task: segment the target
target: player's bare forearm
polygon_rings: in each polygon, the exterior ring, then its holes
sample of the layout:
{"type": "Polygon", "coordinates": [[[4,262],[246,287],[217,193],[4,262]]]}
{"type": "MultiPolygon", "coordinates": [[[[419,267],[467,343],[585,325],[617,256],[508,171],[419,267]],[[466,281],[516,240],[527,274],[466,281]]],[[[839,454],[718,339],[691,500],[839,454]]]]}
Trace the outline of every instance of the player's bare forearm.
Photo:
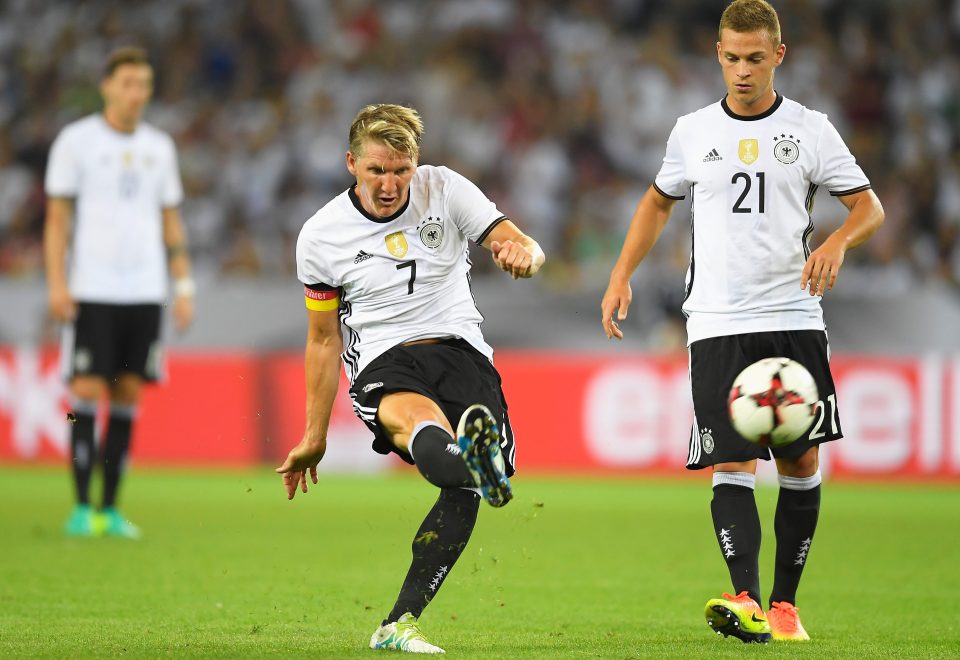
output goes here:
{"type": "Polygon", "coordinates": [[[179,210],[171,207],[163,209],[163,231],[164,241],[168,254],[169,269],[174,281],[173,291],[174,298],[172,311],[176,328],[181,332],[186,330],[193,320],[194,310],[194,305],[193,301],[196,290],[195,284],[191,276],[191,267],[187,245],[186,233],[179,210]]]}
{"type": "Polygon", "coordinates": [[[326,337],[308,340],[305,352],[306,397],[306,422],[304,439],[316,443],[325,442],[328,427],[332,409],[339,385],[340,371],[340,354],[341,348],[339,338],[326,337]]]}
{"type": "Polygon", "coordinates": [[[169,270],[175,281],[181,281],[190,278],[191,268],[185,228],[179,210],[175,208],[164,208],[163,213],[163,233],[164,243],[168,253],[169,270]]]}
{"type": "Polygon", "coordinates": [[[314,484],[318,483],[317,466],[325,454],[327,430],[339,383],[339,355],[342,344],[339,334],[317,336],[310,333],[305,351],[306,397],[306,426],[302,439],[289,453],[283,465],[277,468],[276,472],[282,475],[283,485],[289,499],[293,499],[298,489],[307,493],[307,476],[308,472],[314,484]]]}
{"type": "Polygon", "coordinates": [[[607,338],[623,339],[623,334],[617,322],[626,319],[629,306],[632,301],[632,292],[629,281],[633,273],[655,244],[668,220],[675,201],[665,197],[651,186],[638,204],[633,217],[620,254],[611,274],[607,289],[601,303],[601,323],[607,338]]]}
{"type": "Polygon", "coordinates": [[[850,211],[843,225],[833,233],[843,242],[845,249],[858,246],[864,242],[878,230],[885,218],[885,213],[879,200],[873,190],[869,189],[859,193],[838,198],[850,211]]]}
{"type": "Polygon", "coordinates": [[[64,198],[49,198],[47,205],[44,227],[43,247],[48,288],[48,301],[50,314],[55,320],[62,321],[70,320],[75,313],[75,305],[69,293],[65,262],[66,251],[74,205],[72,200],[64,198]]]}
{"type": "Polygon", "coordinates": [[[801,274],[801,290],[809,290],[811,296],[823,294],[834,287],[847,250],[864,242],[880,227],[884,220],[884,212],[879,200],[872,190],[866,190],[852,195],[840,197],[840,201],[850,210],[844,223],[825,240],[808,258],[801,274]]]}

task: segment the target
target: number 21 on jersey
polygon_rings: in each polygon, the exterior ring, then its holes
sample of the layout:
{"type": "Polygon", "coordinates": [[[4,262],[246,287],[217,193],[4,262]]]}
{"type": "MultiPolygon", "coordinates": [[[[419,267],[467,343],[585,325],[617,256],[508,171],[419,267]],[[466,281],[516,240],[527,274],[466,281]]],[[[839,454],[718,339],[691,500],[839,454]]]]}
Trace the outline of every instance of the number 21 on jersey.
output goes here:
{"type": "Polygon", "coordinates": [[[760,213],[765,213],[765,172],[755,172],[757,191],[751,194],[753,187],[753,178],[747,173],[742,171],[734,173],[730,183],[740,189],[740,194],[732,208],[733,214],[760,213]]]}

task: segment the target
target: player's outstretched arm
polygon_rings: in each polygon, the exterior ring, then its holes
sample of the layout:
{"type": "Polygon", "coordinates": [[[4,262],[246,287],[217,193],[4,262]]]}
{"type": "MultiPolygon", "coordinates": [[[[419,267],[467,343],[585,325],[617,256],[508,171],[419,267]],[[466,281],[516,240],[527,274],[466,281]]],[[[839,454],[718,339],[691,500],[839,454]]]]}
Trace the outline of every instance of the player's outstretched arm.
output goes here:
{"type": "Polygon", "coordinates": [[[491,250],[494,261],[500,269],[510,274],[514,279],[531,277],[539,271],[545,260],[545,255],[537,242],[525,234],[510,220],[504,220],[493,229],[483,242],[483,246],[491,250]]]}
{"type": "Polygon", "coordinates": [[[178,331],[182,332],[186,330],[192,322],[194,313],[194,303],[195,285],[191,277],[191,267],[185,229],[179,209],[173,207],[163,208],[163,236],[168,255],[169,269],[174,281],[173,319],[178,331]]]}
{"type": "Polygon", "coordinates": [[[815,250],[811,253],[803,269],[801,277],[801,290],[809,290],[810,295],[822,295],[834,286],[847,249],[859,245],[868,239],[883,223],[885,215],[881,204],[874,191],[869,189],[854,194],[838,197],[850,212],[843,224],[834,232],[815,250]]]}
{"type": "Polygon", "coordinates": [[[308,333],[305,351],[306,399],[306,424],[303,438],[289,453],[283,465],[277,468],[276,472],[281,474],[288,499],[293,499],[298,488],[307,493],[307,471],[315,485],[318,481],[317,466],[325,452],[328,426],[339,383],[340,373],[340,354],[342,350],[342,338],[338,310],[326,311],[308,310],[308,333]]]}
{"type": "Polygon", "coordinates": [[[50,197],[47,202],[44,230],[43,245],[48,286],[48,305],[50,316],[56,321],[71,321],[76,313],[76,305],[70,294],[66,272],[65,259],[71,221],[74,208],[74,200],[66,198],[50,197]]]}
{"type": "Polygon", "coordinates": [[[608,339],[612,338],[623,339],[623,334],[617,322],[626,319],[629,306],[632,300],[632,292],[629,281],[634,271],[653,246],[667,222],[676,200],[663,196],[652,185],[644,195],[636,209],[620,254],[611,274],[608,286],[601,303],[602,317],[602,326],[608,339]],[[612,317],[616,311],[617,321],[612,317]]]}

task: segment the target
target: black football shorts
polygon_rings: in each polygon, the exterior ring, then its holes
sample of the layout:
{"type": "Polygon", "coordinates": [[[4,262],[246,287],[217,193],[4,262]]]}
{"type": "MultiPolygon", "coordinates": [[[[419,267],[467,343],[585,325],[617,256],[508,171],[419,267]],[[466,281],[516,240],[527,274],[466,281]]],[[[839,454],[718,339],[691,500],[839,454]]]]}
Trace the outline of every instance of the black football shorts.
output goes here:
{"type": "Polygon", "coordinates": [[[690,344],[690,377],[694,408],[694,418],[686,467],[690,469],[701,469],[723,462],[739,462],[757,459],[769,460],[771,454],[778,458],[797,458],[812,446],[842,437],[836,398],[836,391],[829,365],[829,349],[826,332],[814,330],[749,333],[709,338],[690,344]],[[814,378],[820,396],[813,425],[806,434],[794,442],[779,448],[767,448],[750,442],[741,437],[733,427],[728,414],[728,396],[734,380],[745,367],[763,358],[788,357],[805,366],[814,378]]]}
{"type": "Polygon", "coordinates": [[[119,374],[130,373],[138,375],[146,381],[155,382],[163,376],[162,348],[160,337],[162,316],[160,304],[111,304],[79,302],[77,316],[73,323],[64,328],[61,349],[61,365],[66,380],[79,376],[98,376],[110,382],[119,374]]]}
{"type": "Polygon", "coordinates": [[[483,404],[489,409],[498,423],[501,437],[501,449],[509,477],[515,472],[515,445],[499,374],[489,360],[463,339],[452,338],[436,343],[425,343],[395,346],[373,360],[356,378],[350,390],[354,411],[374,435],[373,450],[382,454],[396,453],[408,463],[414,463],[408,453],[396,448],[375,416],[381,399],[385,394],[395,392],[412,392],[421,394],[437,403],[455,432],[461,416],[466,408],[474,404],[483,404]]]}

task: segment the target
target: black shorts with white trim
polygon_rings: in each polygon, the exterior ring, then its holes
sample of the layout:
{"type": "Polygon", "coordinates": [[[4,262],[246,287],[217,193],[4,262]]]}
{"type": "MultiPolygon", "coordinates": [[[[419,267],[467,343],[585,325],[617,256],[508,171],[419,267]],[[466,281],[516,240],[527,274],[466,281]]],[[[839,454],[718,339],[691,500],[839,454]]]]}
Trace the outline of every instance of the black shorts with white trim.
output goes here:
{"type": "Polygon", "coordinates": [[[694,408],[694,418],[686,466],[690,469],[702,469],[719,463],[748,461],[754,459],[797,458],[813,446],[843,437],[837,407],[836,390],[829,365],[829,347],[825,331],[798,330],[750,333],[709,338],[693,342],[690,346],[690,377],[694,408]],[[746,366],[767,357],[788,357],[804,365],[814,378],[820,396],[813,425],[806,434],[794,442],[779,448],[767,448],[747,441],[733,428],[728,411],[728,396],[734,380],[746,366]]]}
{"type": "Polygon", "coordinates": [[[377,420],[376,415],[382,397],[388,393],[401,392],[414,392],[433,400],[443,412],[454,431],[465,409],[474,404],[483,404],[489,409],[499,425],[502,454],[505,460],[508,476],[512,476],[515,470],[515,445],[499,374],[489,360],[463,339],[451,338],[434,343],[420,343],[395,346],[376,358],[358,375],[350,389],[354,412],[374,434],[373,449],[382,454],[397,453],[405,462],[414,463],[408,453],[397,448],[377,420]]]}

